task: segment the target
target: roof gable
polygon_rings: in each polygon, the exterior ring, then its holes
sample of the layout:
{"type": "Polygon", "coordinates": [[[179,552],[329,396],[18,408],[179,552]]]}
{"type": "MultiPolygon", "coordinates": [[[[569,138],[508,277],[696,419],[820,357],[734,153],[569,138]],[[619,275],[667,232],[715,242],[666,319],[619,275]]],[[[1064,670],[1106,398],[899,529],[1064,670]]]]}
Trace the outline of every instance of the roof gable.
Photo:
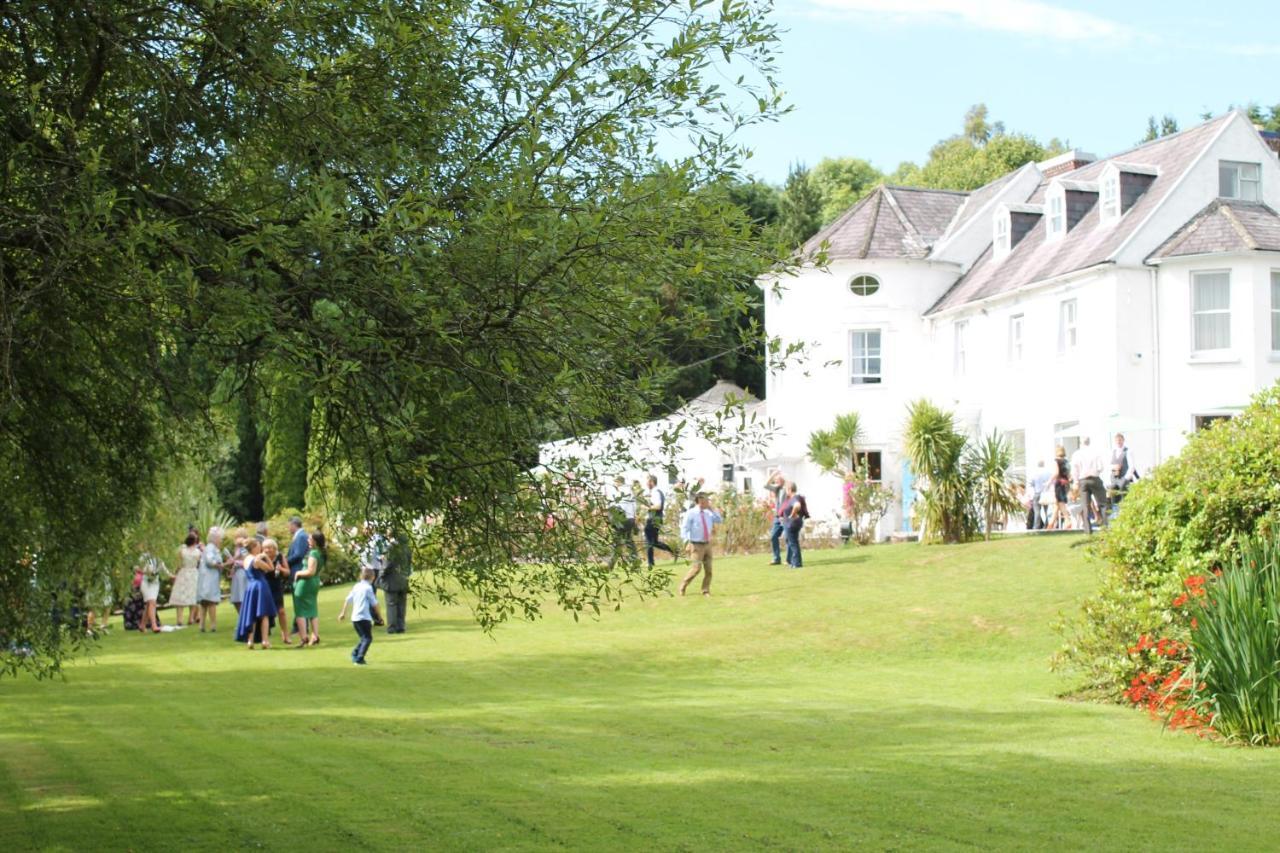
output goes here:
{"type": "Polygon", "coordinates": [[[801,250],[802,257],[813,257],[826,241],[828,259],[896,258],[903,259],[920,259],[927,256],[931,247],[942,235],[964,201],[966,194],[949,191],[880,185],[866,197],[804,244],[801,250]]]}

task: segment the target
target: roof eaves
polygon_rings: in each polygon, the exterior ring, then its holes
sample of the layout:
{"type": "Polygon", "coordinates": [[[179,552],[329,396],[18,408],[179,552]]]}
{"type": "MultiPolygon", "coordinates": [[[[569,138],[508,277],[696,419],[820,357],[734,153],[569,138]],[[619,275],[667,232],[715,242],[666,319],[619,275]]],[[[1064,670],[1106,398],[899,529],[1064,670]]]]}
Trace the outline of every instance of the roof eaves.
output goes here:
{"type": "Polygon", "coordinates": [[[962,309],[975,307],[996,300],[1009,297],[1039,288],[1062,284],[1109,266],[1116,266],[1113,260],[1104,260],[1088,266],[1069,271],[1047,278],[1035,280],[1015,288],[970,300],[939,310],[937,307],[955,287],[949,289],[923,316],[938,317],[949,315],[962,309]]]}

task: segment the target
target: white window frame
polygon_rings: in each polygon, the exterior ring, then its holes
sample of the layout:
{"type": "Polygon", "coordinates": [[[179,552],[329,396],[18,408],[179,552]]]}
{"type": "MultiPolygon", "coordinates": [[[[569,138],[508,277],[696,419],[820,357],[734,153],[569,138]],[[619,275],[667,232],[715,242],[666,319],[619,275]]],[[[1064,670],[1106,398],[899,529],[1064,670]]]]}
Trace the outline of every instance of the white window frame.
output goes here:
{"type": "Polygon", "coordinates": [[[1117,169],[1111,168],[1103,174],[1099,188],[1100,222],[1111,222],[1120,218],[1121,212],[1120,185],[1120,175],[1117,169]]]}
{"type": "Polygon", "coordinates": [[[1078,300],[1074,298],[1060,300],[1058,315],[1058,351],[1060,355],[1072,353],[1079,347],[1079,321],[1078,300]]]}
{"type": "Polygon", "coordinates": [[[884,381],[884,329],[879,327],[850,328],[848,336],[849,358],[849,370],[848,379],[850,387],[860,387],[882,385],[884,381]],[[860,359],[865,362],[873,358],[879,361],[879,373],[863,372],[858,372],[860,358],[855,355],[854,343],[855,335],[874,333],[878,335],[878,345],[874,351],[874,356],[869,346],[864,348],[865,354],[860,359]]]}
{"type": "Polygon", "coordinates": [[[1008,473],[1009,477],[1015,482],[1023,482],[1026,478],[1027,472],[1026,449],[1026,432],[1024,427],[1019,429],[1003,431],[1002,437],[1008,441],[1012,452],[1011,463],[1008,473]]]}
{"type": "Polygon", "coordinates": [[[1270,310],[1271,330],[1270,339],[1270,345],[1272,353],[1280,353],[1280,270],[1270,270],[1270,293],[1271,297],[1270,310]]]}
{"type": "Polygon", "coordinates": [[[1231,350],[1231,277],[1229,269],[1193,270],[1190,275],[1189,313],[1190,317],[1190,349],[1193,356],[1205,354],[1222,354],[1231,350]],[[1226,308],[1196,310],[1196,292],[1199,279],[1209,276],[1225,276],[1227,285],[1227,304],[1226,308]],[[1224,346],[1210,348],[1198,346],[1196,323],[1197,317],[1206,315],[1226,315],[1226,341],[1224,346]]]}
{"type": "Polygon", "coordinates": [[[1010,216],[1007,210],[997,211],[995,216],[994,225],[993,250],[995,257],[1002,258],[1011,251],[1011,227],[1010,216]]]}
{"type": "Polygon", "coordinates": [[[1219,197],[1254,202],[1261,202],[1261,164],[1254,162],[1219,160],[1219,197]],[[1231,174],[1231,186],[1228,192],[1223,192],[1223,179],[1227,174],[1231,174]],[[1246,177],[1246,173],[1251,173],[1251,177],[1246,177]]]}
{"type": "Polygon", "coordinates": [[[956,377],[965,377],[967,356],[966,347],[966,336],[969,320],[957,320],[954,324],[953,331],[954,353],[953,372],[956,377]]]}
{"type": "Polygon", "coordinates": [[[1008,360],[1012,363],[1022,363],[1024,355],[1023,336],[1025,324],[1025,315],[1020,313],[1009,316],[1008,351],[1008,360]]]}
{"type": "Polygon", "coordinates": [[[1047,201],[1046,209],[1047,213],[1047,234],[1050,239],[1060,238],[1065,232],[1065,192],[1059,185],[1057,189],[1051,189],[1047,201]]]}
{"type": "Polygon", "coordinates": [[[868,482],[879,483],[883,483],[884,465],[884,451],[880,449],[868,448],[854,450],[852,457],[854,464],[857,465],[859,461],[865,462],[868,470],[868,482]],[[871,477],[871,471],[870,458],[873,453],[879,457],[879,468],[880,478],[875,478],[871,477]]]}

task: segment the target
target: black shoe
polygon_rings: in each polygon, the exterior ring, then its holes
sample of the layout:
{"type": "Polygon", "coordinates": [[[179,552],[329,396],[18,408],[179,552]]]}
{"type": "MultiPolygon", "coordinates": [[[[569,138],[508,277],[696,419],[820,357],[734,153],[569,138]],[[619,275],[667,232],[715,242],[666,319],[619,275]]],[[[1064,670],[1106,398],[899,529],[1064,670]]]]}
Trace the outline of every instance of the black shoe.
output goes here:
{"type": "Polygon", "coordinates": [[[783,564],[780,560],[774,560],[776,561],[772,561],[767,565],[772,566],[778,566],[783,564]]]}

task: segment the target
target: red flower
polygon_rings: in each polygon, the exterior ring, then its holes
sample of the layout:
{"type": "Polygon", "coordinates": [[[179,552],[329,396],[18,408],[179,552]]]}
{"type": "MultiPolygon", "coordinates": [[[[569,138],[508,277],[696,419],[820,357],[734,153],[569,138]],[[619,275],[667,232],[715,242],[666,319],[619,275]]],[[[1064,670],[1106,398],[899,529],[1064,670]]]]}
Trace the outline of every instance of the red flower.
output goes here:
{"type": "Polygon", "coordinates": [[[1182,607],[1186,603],[1188,599],[1188,595],[1184,593],[1175,598],[1172,603],[1174,607],[1182,607]]]}

